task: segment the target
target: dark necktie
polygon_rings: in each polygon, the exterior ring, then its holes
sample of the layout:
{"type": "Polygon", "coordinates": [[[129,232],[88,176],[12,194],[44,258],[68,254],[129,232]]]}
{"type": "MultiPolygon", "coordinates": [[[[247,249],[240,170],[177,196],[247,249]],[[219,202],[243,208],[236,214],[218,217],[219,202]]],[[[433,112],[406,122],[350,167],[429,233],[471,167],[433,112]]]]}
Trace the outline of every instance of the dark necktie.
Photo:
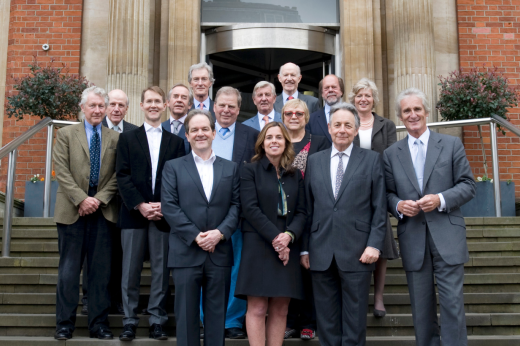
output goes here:
{"type": "Polygon", "coordinates": [[[89,151],[90,155],[90,175],[89,186],[93,187],[98,185],[98,181],[100,161],[100,136],[95,126],[93,129],[93,134],[91,138],[89,151]]]}

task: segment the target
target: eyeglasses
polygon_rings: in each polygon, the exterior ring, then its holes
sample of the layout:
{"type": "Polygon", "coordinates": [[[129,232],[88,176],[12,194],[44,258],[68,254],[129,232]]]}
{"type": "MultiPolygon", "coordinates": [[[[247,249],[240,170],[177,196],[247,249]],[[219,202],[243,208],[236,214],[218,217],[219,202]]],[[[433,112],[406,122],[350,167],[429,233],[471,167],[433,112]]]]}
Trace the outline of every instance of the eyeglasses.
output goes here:
{"type": "Polygon", "coordinates": [[[303,117],[306,114],[303,112],[296,112],[286,111],[285,113],[284,111],[284,116],[289,118],[293,116],[294,115],[295,115],[299,118],[303,117]]]}

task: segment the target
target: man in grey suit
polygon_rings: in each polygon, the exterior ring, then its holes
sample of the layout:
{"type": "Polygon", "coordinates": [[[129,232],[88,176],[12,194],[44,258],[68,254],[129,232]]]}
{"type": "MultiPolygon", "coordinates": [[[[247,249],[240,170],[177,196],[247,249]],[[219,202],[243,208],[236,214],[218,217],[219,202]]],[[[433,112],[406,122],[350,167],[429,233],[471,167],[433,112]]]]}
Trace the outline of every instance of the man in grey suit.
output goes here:
{"type": "Polygon", "coordinates": [[[209,97],[210,89],[215,81],[215,80],[211,66],[204,62],[203,62],[190,66],[188,77],[188,81],[191,87],[194,97],[190,110],[195,109],[199,109],[209,111],[215,120],[214,107],[214,102],[209,97]]]}
{"type": "Polygon", "coordinates": [[[386,228],[386,199],[383,167],[379,153],[352,145],[360,124],[356,108],[349,103],[339,103],[331,107],[329,129],[333,143],[333,148],[316,153],[309,157],[305,177],[306,193],[311,227],[303,239],[301,262],[304,267],[311,270],[320,344],[324,346],[362,346],[366,344],[366,325],[369,291],[371,276],[383,245],[386,228]]]}
{"type": "Polygon", "coordinates": [[[425,94],[418,89],[410,88],[400,93],[396,101],[396,113],[407,129],[409,135],[385,150],[384,155],[388,208],[399,221],[397,231],[404,268],[406,273],[412,308],[417,346],[439,346],[441,338],[444,346],[467,346],[467,336],[463,296],[464,263],[468,261],[469,255],[466,240],[465,224],[460,207],[475,196],[475,182],[462,143],[458,138],[433,132],[428,129],[426,122],[430,109],[425,94]],[[434,277],[436,281],[439,295],[441,322],[440,336],[437,316],[437,306],[434,277]]]}
{"type": "Polygon", "coordinates": [[[282,120],[280,112],[274,110],[275,94],[275,87],[272,83],[265,81],[261,81],[256,84],[253,90],[252,98],[254,103],[257,107],[258,112],[257,115],[243,122],[243,124],[251,127],[259,131],[261,131],[266,124],[273,121],[282,122],[282,120]]]}
{"type": "Polygon", "coordinates": [[[162,193],[161,199],[163,215],[170,226],[168,264],[171,269],[175,287],[175,314],[178,346],[200,346],[199,331],[200,324],[199,320],[201,293],[201,287],[203,294],[204,324],[205,328],[204,345],[211,346],[224,346],[225,320],[230,287],[231,269],[233,262],[233,251],[231,238],[238,226],[240,209],[239,192],[240,181],[237,164],[216,156],[212,149],[212,142],[216,136],[214,120],[208,111],[192,110],[188,115],[184,123],[192,152],[184,157],[166,162],[163,172],[162,193]]]}
{"type": "Polygon", "coordinates": [[[289,62],[281,66],[278,75],[278,79],[282,86],[283,92],[276,97],[274,108],[277,112],[281,113],[281,111],[286,102],[295,98],[303,100],[308,106],[310,114],[314,113],[321,107],[318,99],[312,96],[305,95],[298,92],[298,86],[302,78],[300,67],[298,65],[289,62]]]}
{"type": "Polygon", "coordinates": [[[184,140],[185,152],[187,154],[191,151],[190,146],[185,133],[184,122],[187,116],[187,114],[193,104],[193,95],[192,90],[182,83],[177,83],[169,90],[167,98],[167,104],[170,111],[170,118],[163,122],[162,126],[165,131],[170,132],[180,137],[184,140]]]}

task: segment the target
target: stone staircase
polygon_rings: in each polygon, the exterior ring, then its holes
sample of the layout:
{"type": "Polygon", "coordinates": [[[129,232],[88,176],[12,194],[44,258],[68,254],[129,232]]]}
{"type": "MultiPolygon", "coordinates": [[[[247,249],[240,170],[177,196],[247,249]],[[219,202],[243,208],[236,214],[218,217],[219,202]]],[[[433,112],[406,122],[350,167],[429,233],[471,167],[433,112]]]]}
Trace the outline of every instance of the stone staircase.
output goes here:
{"type": "MultiPolygon", "coordinates": [[[[35,218],[14,218],[10,258],[0,258],[0,346],[27,345],[89,345],[93,344],[120,345],[120,340],[101,341],[88,338],[86,316],[79,315],[81,304],[78,308],[77,328],[72,339],[65,342],[55,341],[52,337],[55,327],[55,286],[57,281],[58,255],[56,226],[51,219],[35,218]]],[[[465,267],[465,303],[468,332],[471,346],[499,346],[520,345],[520,218],[466,218],[470,260],[465,267]]],[[[375,319],[370,313],[367,317],[368,323],[368,345],[408,346],[415,345],[413,325],[405,275],[400,260],[389,261],[385,293],[386,318],[375,319]]],[[[150,284],[149,269],[145,264],[141,285],[142,298],[141,305],[145,307],[150,284]]],[[[146,315],[138,330],[138,338],[133,343],[153,345],[158,342],[147,338],[146,315]]],[[[109,318],[112,331],[117,336],[122,328],[121,316],[112,314],[109,318]]],[[[172,314],[166,329],[172,337],[166,343],[175,344],[175,322],[172,314]]],[[[304,344],[317,346],[319,341],[304,342],[298,339],[291,339],[284,343],[288,345],[304,344]]],[[[247,346],[247,340],[227,341],[227,345],[247,346]]],[[[168,311],[173,312],[173,296],[168,303],[168,311]]]]}

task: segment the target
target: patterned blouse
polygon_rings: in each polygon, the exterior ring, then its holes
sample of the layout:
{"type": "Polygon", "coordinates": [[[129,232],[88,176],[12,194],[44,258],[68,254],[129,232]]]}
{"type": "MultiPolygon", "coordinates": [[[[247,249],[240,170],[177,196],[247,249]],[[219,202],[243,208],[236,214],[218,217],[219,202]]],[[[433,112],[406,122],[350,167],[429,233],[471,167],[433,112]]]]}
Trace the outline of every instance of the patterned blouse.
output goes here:
{"type": "Polygon", "coordinates": [[[309,152],[311,144],[312,135],[309,134],[309,137],[305,136],[304,137],[301,142],[293,143],[294,148],[296,153],[295,158],[292,166],[300,170],[303,178],[304,178],[306,167],[309,152]],[[305,143],[307,139],[307,137],[309,142],[305,143]]]}

